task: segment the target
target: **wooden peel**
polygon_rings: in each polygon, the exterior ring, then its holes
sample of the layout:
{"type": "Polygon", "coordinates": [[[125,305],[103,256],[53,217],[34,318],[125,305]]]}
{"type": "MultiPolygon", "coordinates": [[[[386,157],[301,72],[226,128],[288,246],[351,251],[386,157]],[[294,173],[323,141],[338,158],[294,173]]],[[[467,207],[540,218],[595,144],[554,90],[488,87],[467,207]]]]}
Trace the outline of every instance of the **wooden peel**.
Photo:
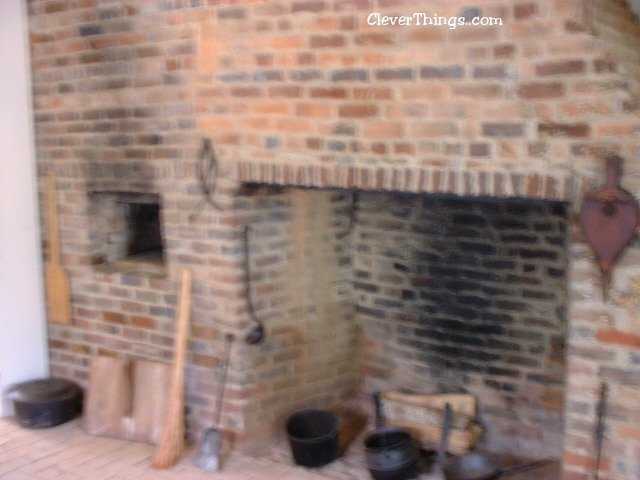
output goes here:
{"type": "Polygon", "coordinates": [[[71,323],[71,308],[69,278],[61,263],[58,230],[58,222],[56,198],[55,178],[53,172],[48,172],[45,183],[47,223],[47,230],[49,246],[48,260],[45,265],[45,288],[47,307],[47,314],[50,321],[65,324],[71,323]]]}
{"type": "Polygon", "coordinates": [[[112,357],[100,356],[93,356],[90,362],[89,385],[84,403],[83,422],[83,429],[87,434],[119,438],[123,438],[123,422],[131,413],[132,392],[131,381],[131,369],[129,360],[112,357]]]}
{"type": "Polygon", "coordinates": [[[169,387],[172,368],[168,363],[140,360],[132,360],[102,356],[92,356],[90,366],[89,383],[84,403],[83,422],[83,429],[88,434],[122,439],[132,441],[157,444],[161,434],[166,405],[166,395],[169,387]]]}

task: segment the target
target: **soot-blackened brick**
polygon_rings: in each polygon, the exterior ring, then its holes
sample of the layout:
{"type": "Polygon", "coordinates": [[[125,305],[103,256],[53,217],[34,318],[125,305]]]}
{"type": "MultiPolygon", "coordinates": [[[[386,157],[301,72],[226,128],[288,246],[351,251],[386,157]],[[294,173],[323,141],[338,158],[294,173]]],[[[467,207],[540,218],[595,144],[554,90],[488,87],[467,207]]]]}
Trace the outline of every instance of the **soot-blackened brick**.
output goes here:
{"type": "Polygon", "coordinates": [[[492,302],[485,298],[477,296],[461,295],[456,296],[456,300],[458,304],[476,308],[481,309],[486,308],[490,306],[492,302]]]}
{"type": "Polygon", "coordinates": [[[499,230],[529,230],[529,225],[525,221],[519,220],[515,218],[500,218],[502,219],[494,220],[493,225],[499,230]]]}
{"type": "Polygon", "coordinates": [[[546,250],[542,249],[520,249],[519,256],[524,259],[529,259],[552,260],[557,260],[559,254],[555,251],[546,250]]]}
{"type": "Polygon", "coordinates": [[[455,214],[452,218],[453,224],[483,227],[487,225],[487,220],[485,216],[474,214],[455,214]]]}
{"type": "Polygon", "coordinates": [[[517,384],[511,382],[501,381],[491,378],[483,378],[483,384],[488,387],[494,390],[507,392],[510,393],[517,392],[518,388],[517,384]]]}
{"type": "Polygon", "coordinates": [[[539,237],[533,234],[501,234],[500,237],[501,241],[511,244],[516,243],[534,244],[539,241],[539,237]]]}
{"type": "Polygon", "coordinates": [[[466,320],[473,320],[477,318],[479,314],[477,309],[473,308],[469,308],[455,303],[451,303],[446,305],[440,305],[442,313],[466,320]]]}
{"type": "Polygon", "coordinates": [[[480,264],[480,260],[478,256],[474,254],[467,253],[461,252],[452,252],[447,254],[444,263],[451,264],[467,266],[471,267],[476,266],[480,264]]]}
{"type": "Polygon", "coordinates": [[[487,268],[494,270],[512,270],[516,268],[517,264],[514,259],[485,259],[482,261],[482,265],[487,268]]]}
{"type": "Polygon", "coordinates": [[[464,251],[477,253],[482,255],[486,255],[495,254],[497,250],[495,246],[496,245],[478,242],[462,241],[455,242],[459,248],[464,251]]]}
{"type": "Polygon", "coordinates": [[[355,282],[354,285],[357,290],[371,293],[375,293],[379,291],[379,287],[375,283],[363,282],[355,282]]]}
{"type": "Polygon", "coordinates": [[[528,381],[541,384],[548,385],[563,385],[563,378],[533,373],[529,373],[526,377],[528,381]]]}
{"type": "Polygon", "coordinates": [[[490,367],[486,370],[490,375],[501,376],[513,378],[520,378],[520,370],[501,367],[490,367]]]}
{"type": "Polygon", "coordinates": [[[509,341],[496,337],[491,338],[487,339],[487,348],[497,349],[506,352],[520,352],[524,350],[523,345],[517,342],[509,341]]]}
{"type": "Polygon", "coordinates": [[[387,318],[387,314],[386,310],[373,308],[362,305],[356,305],[356,311],[361,314],[369,317],[378,318],[382,319],[387,318]]]}

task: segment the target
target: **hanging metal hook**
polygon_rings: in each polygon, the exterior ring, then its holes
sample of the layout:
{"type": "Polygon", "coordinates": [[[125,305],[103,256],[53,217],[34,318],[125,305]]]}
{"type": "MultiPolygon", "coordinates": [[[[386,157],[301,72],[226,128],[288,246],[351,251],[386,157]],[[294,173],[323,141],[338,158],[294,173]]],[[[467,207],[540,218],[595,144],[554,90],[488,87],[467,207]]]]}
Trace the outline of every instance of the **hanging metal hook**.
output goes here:
{"type": "Polygon", "coordinates": [[[194,221],[207,203],[220,212],[223,208],[212,199],[215,191],[218,174],[218,164],[211,140],[207,138],[203,139],[201,150],[199,154],[199,161],[196,167],[197,169],[196,174],[198,178],[201,192],[203,196],[189,217],[189,221],[194,221]]]}

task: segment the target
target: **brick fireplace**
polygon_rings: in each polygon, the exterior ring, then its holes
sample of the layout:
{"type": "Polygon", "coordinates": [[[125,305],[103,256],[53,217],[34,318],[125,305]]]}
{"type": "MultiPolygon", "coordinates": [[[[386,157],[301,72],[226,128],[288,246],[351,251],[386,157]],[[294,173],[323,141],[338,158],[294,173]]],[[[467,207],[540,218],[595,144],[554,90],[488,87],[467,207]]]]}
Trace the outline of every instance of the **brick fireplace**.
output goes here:
{"type": "Polygon", "coordinates": [[[635,479],[640,475],[640,368],[637,306],[639,297],[638,248],[634,241],[615,268],[609,303],[601,300],[598,270],[574,220],[583,194],[603,183],[603,156],[613,152],[626,159],[622,185],[633,194],[640,190],[638,179],[637,25],[623,1],[578,0],[417,2],[397,0],[314,0],[247,2],[156,0],[114,2],[35,0],[28,3],[39,174],[52,169],[58,178],[62,259],[72,278],[73,325],[49,324],[51,372],[86,383],[90,356],[98,354],[168,361],[172,355],[178,270],[186,266],[194,271],[193,306],[186,380],[189,433],[195,439],[213,420],[216,374],[226,332],[236,334],[222,424],[239,449],[257,449],[282,430],[282,418],[297,408],[313,405],[334,406],[382,388],[463,388],[477,394],[491,434],[489,445],[501,450],[509,441],[542,454],[562,451],[563,479],[584,480],[594,466],[593,432],[600,381],[608,382],[611,394],[602,469],[610,478],[635,479]],[[149,268],[149,263],[115,265],[111,256],[122,248],[123,226],[135,204],[156,205],[162,243],[161,268],[149,268]],[[368,25],[369,14],[410,15],[426,9],[441,17],[466,15],[471,11],[503,21],[503,25],[457,27],[368,25]],[[247,307],[242,232],[250,225],[251,290],[257,314],[267,327],[266,341],[254,347],[241,341],[252,324],[247,307]],[[205,178],[219,210],[208,203],[194,216],[203,197],[200,150],[203,138],[211,139],[218,162],[216,175],[205,178]],[[471,342],[495,345],[467,363],[454,355],[471,342]],[[535,431],[533,443],[525,442],[523,430],[535,431]],[[441,263],[448,256],[459,270],[441,263]]]}

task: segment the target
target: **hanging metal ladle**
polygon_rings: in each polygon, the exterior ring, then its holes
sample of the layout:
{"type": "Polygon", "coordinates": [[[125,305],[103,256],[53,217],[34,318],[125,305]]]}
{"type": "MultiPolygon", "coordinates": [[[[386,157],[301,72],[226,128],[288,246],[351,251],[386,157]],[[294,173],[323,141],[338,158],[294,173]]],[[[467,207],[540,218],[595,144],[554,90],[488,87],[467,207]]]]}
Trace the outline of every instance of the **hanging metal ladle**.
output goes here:
{"type": "Polygon", "coordinates": [[[586,240],[596,255],[601,271],[602,281],[603,301],[607,301],[613,264],[635,235],[639,219],[639,211],[637,202],[629,193],[618,187],[619,178],[622,172],[622,158],[612,155],[606,158],[606,181],[602,188],[585,196],[579,215],[580,224],[586,240]]]}
{"type": "Polygon", "coordinates": [[[253,304],[251,292],[251,281],[249,249],[249,231],[250,227],[246,225],[243,231],[244,260],[245,286],[246,290],[247,306],[249,314],[255,325],[245,336],[245,343],[252,345],[260,343],[264,338],[265,334],[265,330],[264,326],[256,314],[253,304]]]}

